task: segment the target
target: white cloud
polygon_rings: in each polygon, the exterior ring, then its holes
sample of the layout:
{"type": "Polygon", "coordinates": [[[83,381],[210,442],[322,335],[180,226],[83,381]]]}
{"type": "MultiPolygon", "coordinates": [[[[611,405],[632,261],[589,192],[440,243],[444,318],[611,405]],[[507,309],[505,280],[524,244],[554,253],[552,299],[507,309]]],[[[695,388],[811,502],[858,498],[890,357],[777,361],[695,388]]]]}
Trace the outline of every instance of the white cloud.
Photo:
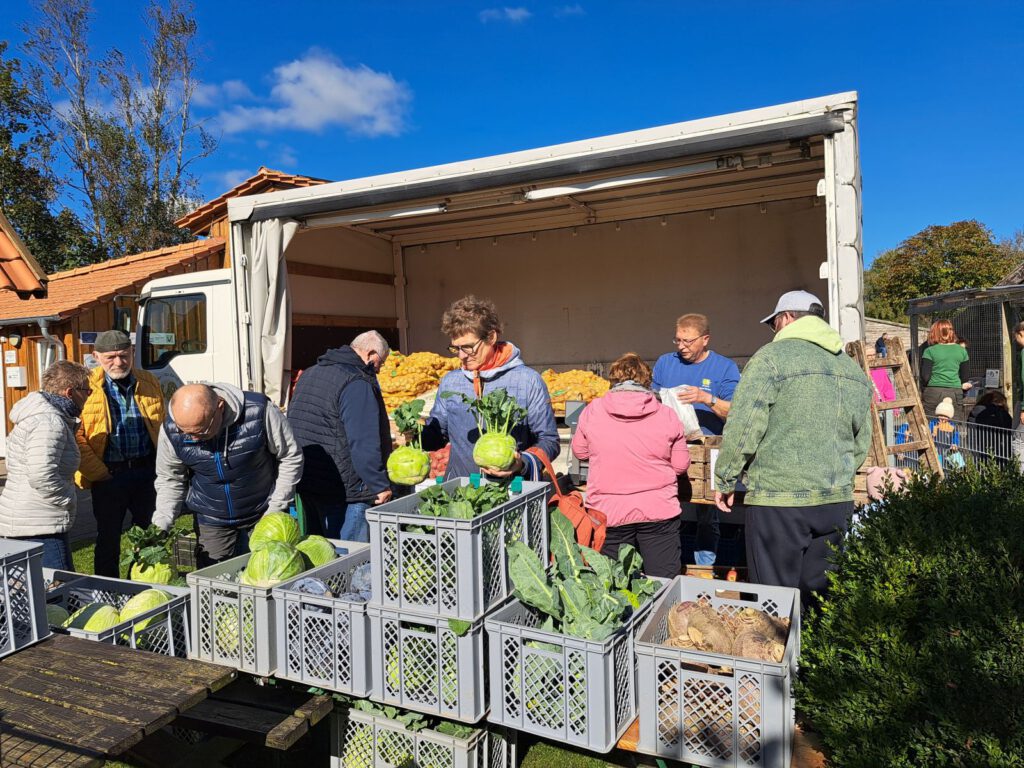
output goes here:
{"type": "Polygon", "coordinates": [[[281,147],[276,159],[278,164],[284,167],[294,168],[298,162],[296,151],[288,145],[281,147]]]}
{"type": "Polygon", "coordinates": [[[506,7],[485,9],[479,13],[479,18],[482,23],[497,22],[521,23],[530,18],[532,14],[527,8],[519,6],[520,7],[506,7]]]}
{"type": "Polygon", "coordinates": [[[201,83],[196,89],[193,96],[193,101],[197,106],[208,107],[223,106],[225,102],[231,102],[252,99],[253,94],[249,87],[242,81],[237,79],[231,79],[220,84],[210,83],[201,83]]]}
{"type": "Polygon", "coordinates": [[[217,193],[218,195],[236,186],[244,181],[254,174],[251,169],[233,169],[217,173],[211,174],[212,178],[216,180],[219,187],[222,191],[217,193]]]}
{"type": "Polygon", "coordinates": [[[554,15],[559,18],[585,15],[585,11],[582,5],[578,4],[564,5],[554,9],[554,15]]]}
{"type": "Polygon", "coordinates": [[[220,112],[218,120],[226,134],[258,130],[295,130],[317,132],[330,127],[339,126],[358,134],[370,136],[400,134],[404,127],[404,116],[411,94],[407,86],[395,80],[392,75],[373,70],[363,65],[349,67],[325,52],[313,50],[303,58],[278,66],[273,70],[269,106],[235,105],[220,112]]]}

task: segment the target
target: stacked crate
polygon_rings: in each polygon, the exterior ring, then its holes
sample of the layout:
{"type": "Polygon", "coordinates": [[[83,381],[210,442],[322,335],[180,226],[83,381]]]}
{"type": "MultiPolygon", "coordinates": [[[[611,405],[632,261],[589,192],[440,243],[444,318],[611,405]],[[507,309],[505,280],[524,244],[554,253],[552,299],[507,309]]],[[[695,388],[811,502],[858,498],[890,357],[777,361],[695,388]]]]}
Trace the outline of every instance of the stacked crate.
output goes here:
{"type": "MultiPolygon", "coordinates": [[[[545,559],[548,551],[547,506],[550,485],[545,482],[524,482],[514,479],[509,501],[471,519],[438,518],[419,515],[420,493],[368,510],[373,578],[373,599],[367,607],[370,623],[373,701],[467,723],[476,723],[487,713],[484,634],[484,617],[507,600],[512,590],[505,545],[513,541],[524,542],[545,559]]],[[[447,493],[480,480],[476,477],[450,480],[441,486],[447,493]]]]}
{"type": "Polygon", "coordinates": [[[0,658],[46,638],[50,633],[46,617],[45,600],[45,589],[42,568],[42,544],[6,539],[0,539],[0,658]]]}

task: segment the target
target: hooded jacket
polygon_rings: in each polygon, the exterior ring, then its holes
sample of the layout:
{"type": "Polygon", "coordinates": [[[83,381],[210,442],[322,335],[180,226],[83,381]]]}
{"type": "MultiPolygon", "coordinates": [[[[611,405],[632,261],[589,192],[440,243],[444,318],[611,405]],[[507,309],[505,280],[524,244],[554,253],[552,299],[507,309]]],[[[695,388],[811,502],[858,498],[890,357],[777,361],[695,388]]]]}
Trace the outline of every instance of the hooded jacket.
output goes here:
{"type": "Polygon", "coordinates": [[[202,524],[233,527],[254,524],[266,511],[286,511],[293,500],[295,487],[301,477],[303,457],[286,420],[280,410],[262,394],[244,392],[231,384],[215,383],[210,386],[224,402],[223,426],[216,438],[200,443],[186,442],[171,418],[170,410],[159,436],[156,464],[156,507],[152,522],[166,531],[186,503],[203,507],[194,510],[202,524]],[[224,499],[217,498],[215,504],[210,489],[214,474],[220,474],[219,485],[224,499]],[[252,424],[254,410],[261,411],[260,423],[252,424]],[[257,446],[266,456],[253,455],[257,446]]]}
{"type": "Polygon", "coordinates": [[[391,451],[390,429],[385,406],[372,366],[365,363],[351,347],[345,346],[326,351],[314,366],[305,370],[299,379],[289,405],[287,418],[304,455],[304,466],[299,493],[332,497],[344,503],[371,502],[381,492],[391,488],[385,465],[391,451]]]}
{"type": "MultiPolygon", "coordinates": [[[[519,452],[531,447],[539,447],[552,462],[559,454],[560,446],[556,423],[547,388],[540,374],[524,364],[519,349],[513,345],[510,359],[502,365],[479,372],[484,395],[503,387],[527,412],[526,421],[512,430],[519,452]]],[[[472,457],[473,447],[480,435],[480,428],[475,417],[460,397],[444,397],[446,392],[461,393],[472,399],[476,397],[473,384],[474,372],[460,369],[448,373],[441,379],[437,397],[423,432],[422,443],[425,450],[435,450],[450,442],[451,448],[446,478],[464,477],[481,470],[472,457]]]]}
{"type": "Polygon", "coordinates": [[[871,442],[871,401],[874,388],[863,371],[844,351],[840,335],[819,317],[803,316],[781,329],[770,343],[761,348],[747,363],[735,394],[715,467],[716,491],[733,492],[744,470],[747,505],[800,507],[852,501],[854,475],[866,458],[871,442]]]}
{"type": "Polygon", "coordinates": [[[582,459],[588,459],[587,505],[605,513],[609,526],[660,521],[679,515],[681,511],[677,493],[677,478],[687,470],[690,460],[682,423],[671,409],[661,404],[652,392],[636,385],[627,384],[615,387],[602,397],[591,402],[581,413],[572,442],[573,454],[582,459]]]}
{"type": "Polygon", "coordinates": [[[7,479],[0,498],[0,536],[24,537],[67,532],[74,521],[77,501],[74,477],[80,457],[75,435],[79,421],[63,413],[51,404],[38,392],[33,392],[13,406],[10,417],[15,426],[7,440],[7,479]]]}

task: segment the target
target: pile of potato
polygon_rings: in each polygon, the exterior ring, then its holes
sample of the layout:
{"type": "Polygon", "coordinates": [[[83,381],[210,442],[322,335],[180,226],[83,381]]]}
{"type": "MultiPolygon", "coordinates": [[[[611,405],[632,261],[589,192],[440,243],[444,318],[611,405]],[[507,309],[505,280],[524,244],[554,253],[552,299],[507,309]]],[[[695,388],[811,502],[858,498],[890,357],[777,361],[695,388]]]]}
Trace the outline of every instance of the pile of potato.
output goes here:
{"type": "Polygon", "coordinates": [[[734,613],[730,605],[717,610],[702,602],[686,601],[674,605],[668,616],[668,634],[667,645],[778,663],[782,661],[790,623],[789,619],[775,617],[755,608],[745,607],[734,613]]]}
{"type": "Polygon", "coordinates": [[[572,370],[560,373],[549,369],[542,372],[542,377],[547,387],[555,415],[564,416],[566,401],[571,400],[587,402],[604,395],[609,389],[610,385],[608,381],[589,371],[579,370],[572,370]]]}
{"type": "Polygon", "coordinates": [[[458,358],[446,358],[431,352],[418,352],[406,355],[393,351],[378,374],[378,379],[386,408],[389,413],[401,405],[416,398],[424,393],[437,388],[441,377],[447,372],[458,368],[460,364],[458,358]]]}

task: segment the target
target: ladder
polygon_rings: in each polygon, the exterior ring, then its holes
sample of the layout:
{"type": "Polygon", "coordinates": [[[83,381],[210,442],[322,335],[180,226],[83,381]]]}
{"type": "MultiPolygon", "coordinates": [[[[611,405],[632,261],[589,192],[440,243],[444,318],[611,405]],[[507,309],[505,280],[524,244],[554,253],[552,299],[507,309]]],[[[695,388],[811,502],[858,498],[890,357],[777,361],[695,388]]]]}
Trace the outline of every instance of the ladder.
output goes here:
{"type": "Polygon", "coordinates": [[[889,456],[904,454],[916,454],[920,470],[943,476],[942,467],[930,433],[928,418],[924,411],[917,386],[900,338],[891,338],[886,341],[887,357],[867,357],[863,341],[851,341],[845,350],[862,368],[870,380],[873,369],[886,369],[891,371],[896,399],[886,402],[877,402],[872,397],[872,444],[867,464],[874,466],[889,466],[889,456]],[[886,446],[882,421],[882,412],[902,409],[908,425],[908,442],[886,446]]]}

